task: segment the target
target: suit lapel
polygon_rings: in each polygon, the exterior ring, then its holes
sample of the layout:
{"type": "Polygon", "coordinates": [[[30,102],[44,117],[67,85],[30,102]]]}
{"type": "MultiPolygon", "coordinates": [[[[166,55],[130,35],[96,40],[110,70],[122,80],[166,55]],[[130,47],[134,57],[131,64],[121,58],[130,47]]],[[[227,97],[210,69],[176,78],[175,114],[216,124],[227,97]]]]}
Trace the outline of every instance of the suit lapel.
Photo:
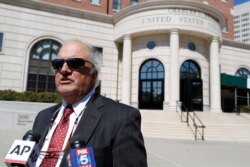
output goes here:
{"type": "MultiPolygon", "coordinates": [[[[100,95],[93,95],[89,101],[87,105],[87,107],[74,133],[74,135],[79,135],[83,136],[83,139],[87,145],[96,127],[102,116],[102,112],[99,110],[104,106],[103,99],[100,95]]],[[[70,148],[68,148],[68,149],[64,155],[62,162],[60,166],[61,167],[67,166],[66,154],[67,155],[68,155],[70,148]]]]}
{"type": "Polygon", "coordinates": [[[75,135],[80,135],[84,137],[84,141],[88,144],[89,140],[95,129],[97,124],[101,118],[102,117],[102,113],[100,110],[103,106],[104,105],[102,97],[97,95],[98,96],[94,95],[93,96],[89,101],[87,105],[87,107],[80,121],[74,134],[75,135]]]}

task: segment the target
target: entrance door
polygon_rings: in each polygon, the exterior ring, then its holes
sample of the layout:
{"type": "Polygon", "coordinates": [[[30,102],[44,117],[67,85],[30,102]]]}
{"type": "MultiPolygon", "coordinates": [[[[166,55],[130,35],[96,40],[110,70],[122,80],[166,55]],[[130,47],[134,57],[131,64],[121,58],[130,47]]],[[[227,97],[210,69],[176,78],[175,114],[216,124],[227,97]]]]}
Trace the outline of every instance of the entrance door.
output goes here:
{"type": "Polygon", "coordinates": [[[183,106],[182,105],[182,110],[197,111],[203,111],[203,91],[202,80],[200,77],[200,73],[199,66],[194,62],[190,60],[188,60],[184,62],[181,67],[180,78],[180,101],[182,102],[183,106]]]}
{"type": "Polygon", "coordinates": [[[192,79],[191,82],[191,101],[192,99],[191,104],[192,109],[191,107],[191,109],[197,111],[202,111],[203,109],[203,102],[202,85],[202,80],[200,79],[192,79]]]}
{"type": "Polygon", "coordinates": [[[164,98],[163,94],[164,90],[163,91],[164,81],[162,80],[144,80],[146,81],[141,81],[140,85],[140,89],[141,91],[139,96],[140,96],[139,108],[142,109],[163,109],[163,104],[164,98]]]}
{"type": "Polygon", "coordinates": [[[138,102],[139,100],[139,109],[163,109],[164,93],[164,69],[162,63],[155,59],[150,59],[143,63],[140,69],[139,84],[139,97],[138,102]]]}

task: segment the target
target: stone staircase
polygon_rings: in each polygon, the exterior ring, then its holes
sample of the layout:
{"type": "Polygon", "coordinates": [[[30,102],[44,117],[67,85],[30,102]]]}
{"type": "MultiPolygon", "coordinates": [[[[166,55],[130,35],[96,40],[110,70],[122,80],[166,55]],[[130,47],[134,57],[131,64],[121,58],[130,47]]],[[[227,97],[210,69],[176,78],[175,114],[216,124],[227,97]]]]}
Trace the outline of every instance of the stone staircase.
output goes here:
{"type": "Polygon", "coordinates": [[[174,112],[167,112],[156,110],[153,111],[141,110],[142,120],[142,132],[144,136],[144,137],[157,138],[178,139],[185,139],[192,140],[194,139],[194,135],[192,133],[191,129],[187,127],[187,124],[183,123],[181,123],[180,115],[178,113],[174,112]]]}
{"type": "MultiPolygon", "coordinates": [[[[244,116],[243,114],[237,115],[234,113],[222,113],[200,112],[195,112],[206,127],[204,130],[204,134],[205,140],[214,141],[224,141],[245,142],[250,142],[250,115],[244,116]]],[[[193,124],[190,120],[190,127],[185,122],[181,122],[180,112],[171,112],[155,110],[156,111],[141,110],[142,120],[142,132],[144,137],[155,138],[177,139],[194,140],[194,131],[193,124]]],[[[198,133],[197,139],[201,139],[201,135],[200,137],[198,133]]]]}
{"type": "Polygon", "coordinates": [[[244,114],[237,115],[234,113],[215,113],[201,112],[197,112],[197,114],[202,121],[205,125],[206,126],[205,131],[205,140],[227,141],[244,142],[250,142],[250,115],[248,116],[244,116],[244,114]]]}

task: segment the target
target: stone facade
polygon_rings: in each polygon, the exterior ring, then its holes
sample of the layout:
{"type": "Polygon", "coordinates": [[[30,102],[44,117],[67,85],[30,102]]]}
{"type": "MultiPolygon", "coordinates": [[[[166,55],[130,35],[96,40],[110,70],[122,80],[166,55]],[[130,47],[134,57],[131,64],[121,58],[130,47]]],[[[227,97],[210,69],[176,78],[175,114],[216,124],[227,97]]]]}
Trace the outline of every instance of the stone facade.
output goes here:
{"type": "Polygon", "coordinates": [[[174,110],[176,106],[176,102],[180,97],[180,81],[179,74],[180,66],[187,60],[193,60],[201,69],[203,107],[203,111],[221,111],[220,96],[220,73],[225,73],[234,75],[238,68],[243,67],[250,69],[250,49],[249,45],[223,39],[222,29],[226,24],[226,20],[223,13],[215,8],[208,5],[191,1],[179,1],[173,5],[173,1],[154,1],[140,4],[126,8],[117,13],[113,16],[100,14],[96,12],[86,11],[59,5],[54,6],[50,4],[39,1],[22,1],[22,4],[18,4],[17,1],[8,2],[0,0],[0,30],[4,35],[3,46],[3,50],[0,56],[0,89],[12,89],[18,91],[25,91],[27,86],[27,79],[31,48],[37,42],[43,39],[52,39],[62,43],[67,39],[76,38],[86,41],[97,47],[102,48],[102,65],[100,73],[101,85],[101,94],[135,107],[139,107],[139,78],[140,68],[143,63],[150,59],[155,59],[162,63],[164,68],[164,93],[163,110],[174,110]],[[156,45],[154,49],[148,49],[147,44],[152,40],[156,45]],[[191,43],[195,45],[195,50],[191,50],[188,45],[191,43]]]}

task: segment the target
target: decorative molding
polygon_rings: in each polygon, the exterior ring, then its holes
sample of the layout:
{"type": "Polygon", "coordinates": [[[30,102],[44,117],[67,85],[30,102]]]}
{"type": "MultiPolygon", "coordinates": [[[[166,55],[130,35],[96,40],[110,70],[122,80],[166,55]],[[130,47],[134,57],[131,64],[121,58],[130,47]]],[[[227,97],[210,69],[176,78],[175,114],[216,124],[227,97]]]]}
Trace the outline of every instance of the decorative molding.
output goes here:
{"type": "Polygon", "coordinates": [[[245,49],[249,50],[250,46],[250,44],[243,43],[236,41],[231,40],[223,39],[223,41],[222,41],[224,46],[227,46],[236,47],[241,49],[245,49]]]}
{"type": "Polygon", "coordinates": [[[192,0],[177,0],[179,1],[173,0],[164,1],[166,0],[160,0],[158,1],[153,1],[141,3],[124,9],[114,15],[114,22],[115,24],[119,22],[121,20],[129,16],[134,14],[143,12],[148,11],[154,10],[176,8],[183,9],[187,9],[194,10],[199,12],[204,13],[211,17],[219,23],[222,28],[225,27],[226,23],[226,19],[223,13],[214,7],[198,2],[196,2],[192,0]]]}

